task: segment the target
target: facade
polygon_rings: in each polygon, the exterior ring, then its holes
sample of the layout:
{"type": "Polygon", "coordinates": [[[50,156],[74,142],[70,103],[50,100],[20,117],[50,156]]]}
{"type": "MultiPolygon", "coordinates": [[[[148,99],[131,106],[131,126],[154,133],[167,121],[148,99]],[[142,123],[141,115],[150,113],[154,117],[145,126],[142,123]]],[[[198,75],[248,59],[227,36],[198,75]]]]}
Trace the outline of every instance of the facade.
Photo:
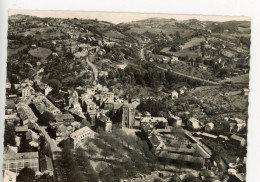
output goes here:
{"type": "Polygon", "coordinates": [[[187,122],[188,127],[193,130],[196,130],[200,128],[199,121],[195,118],[190,118],[187,122]]]}
{"type": "Polygon", "coordinates": [[[54,169],[53,168],[53,164],[51,158],[45,155],[44,156],[44,157],[40,159],[40,165],[41,169],[40,170],[43,174],[47,174],[51,176],[53,176],[54,169]]]}
{"type": "Polygon", "coordinates": [[[171,98],[173,99],[178,98],[178,94],[179,95],[177,91],[175,91],[175,90],[171,92],[171,98]]]}
{"type": "Polygon", "coordinates": [[[26,97],[31,96],[31,92],[29,88],[23,88],[22,91],[22,97],[26,97]]]}
{"type": "Polygon", "coordinates": [[[94,138],[95,134],[95,132],[91,130],[88,126],[86,126],[82,128],[78,130],[77,130],[70,135],[71,139],[72,138],[74,146],[74,148],[78,148],[80,145],[84,144],[87,139],[90,138],[94,138]]]}
{"type": "Polygon", "coordinates": [[[131,128],[133,128],[135,119],[135,109],[133,104],[124,104],[122,107],[123,110],[122,115],[122,127],[131,128]]]}
{"type": "Polygon", "coordinates": [[[6,170],[11,171],[17,174],[18,172],[19,174],[20,170],[26,167],[33,169],[35,172],[39,171],[39,161],[38,152],[32,152],[18,153],[7,146],[4,150],[3,159],[3,169],[6,170]]]}

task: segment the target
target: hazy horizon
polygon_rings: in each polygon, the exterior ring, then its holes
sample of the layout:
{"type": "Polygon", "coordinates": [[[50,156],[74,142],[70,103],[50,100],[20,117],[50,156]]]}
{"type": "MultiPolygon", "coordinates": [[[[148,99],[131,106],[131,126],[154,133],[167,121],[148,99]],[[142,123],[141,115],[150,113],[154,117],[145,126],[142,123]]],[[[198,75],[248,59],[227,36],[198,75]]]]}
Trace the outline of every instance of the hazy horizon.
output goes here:
{"type": "Polygon", "coordinates": [[[100,21],[105,21],[110,22],[115,24],[124,23],[129,23],[129,22],[142,20],[150,18],[163,18],[170,19],[172,18],[177,20],[180,21],[192,19],[196,19],[202,21],[214,21],[218,22],[231,21],[250,21],[250,17],[236,16],[224,16],[202,15],[176,15],[172,14],[142,13],[135,13],[113,12],[93,12],[75,11],[51,10],[9,10],[8,12],[8,16],[21,14],[24,15],[36,16],[42,18],[46,17],[59,18],[68,18],[91,19],[97,19],[100,21]]]}

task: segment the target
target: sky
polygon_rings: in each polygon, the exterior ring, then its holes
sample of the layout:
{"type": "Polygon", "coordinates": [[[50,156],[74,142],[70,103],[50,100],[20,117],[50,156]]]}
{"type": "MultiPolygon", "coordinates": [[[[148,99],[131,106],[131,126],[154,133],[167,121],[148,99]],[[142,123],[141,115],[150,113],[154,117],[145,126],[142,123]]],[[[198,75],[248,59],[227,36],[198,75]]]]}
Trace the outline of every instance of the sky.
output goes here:
{"type": "Polygon", "coordinates": [[[155,17],[162,18],[166,18],[168,19],[173,18],[177,20],[181,20],[196,19],[203,21],[229,21],[234,20],[241,21],[245,20],[250,21],[249,17],[227,16],[215,16],[187,15],[183,15],[161,14],[153,14],[131,13],[125,13],[103,12],[94,12],[72,11],[53,11],[47,10],[43,11],[35,10],[9,10],[8,13],[9,17],[10,15],[21,14],[34,16],[41,17],[66,18],[98,19],[98,20],[111,22],[115,24],[141,20],[149,18],[153,18],[155,17]]]}

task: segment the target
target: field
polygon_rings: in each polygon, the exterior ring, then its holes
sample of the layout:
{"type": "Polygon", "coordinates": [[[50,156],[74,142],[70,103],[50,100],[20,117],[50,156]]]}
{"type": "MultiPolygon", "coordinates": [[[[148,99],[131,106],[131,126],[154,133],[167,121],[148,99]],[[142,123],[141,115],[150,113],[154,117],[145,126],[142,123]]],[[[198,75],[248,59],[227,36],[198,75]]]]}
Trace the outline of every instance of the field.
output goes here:
{"type": "Polygon", "coordinates": [[[37,47],[39,48],[31,49],[29,52],[29,53],[31,56],[43,59],[45,59],[53,52],[49,49],[47,48],[37,47]]]}
{"type": "Polygon", "coordinates": [[[201,52],[199,49],[198,52],[192,51],[188,49],[190,48],[183,49],[177,52],[172,52],[170,49],[170,47],[166,47],[162,49],[161,52],[166,54],[170,56],[174,55],[172,56],[182,57],[189,56],[190,58],[194,58],[198,57],[201,53],[201,52]]]}
{"type": "Polygon", "coordinates": [[[124,35],[119,32],[115,31],[110,31],[106,33],[105,32],[105,36],[112,38],[120,39],[126,37],[124,35]]]}
{"type": "Polygon", "coordinates": [[[205,41],[204,37],[195,37],[193,38],[188,42],[183,45],[181,45],[182,50],[183,49],[186,49],[190,47],[197,46],[195,45],[200,45],[201,42],[205,41]]]}
{"type": "Polygon", "coordinates": [[[15,49],[7,48],[8,57],[16,54],[20,51],[28,47],[27,45],[24,45],[15,49]]]}

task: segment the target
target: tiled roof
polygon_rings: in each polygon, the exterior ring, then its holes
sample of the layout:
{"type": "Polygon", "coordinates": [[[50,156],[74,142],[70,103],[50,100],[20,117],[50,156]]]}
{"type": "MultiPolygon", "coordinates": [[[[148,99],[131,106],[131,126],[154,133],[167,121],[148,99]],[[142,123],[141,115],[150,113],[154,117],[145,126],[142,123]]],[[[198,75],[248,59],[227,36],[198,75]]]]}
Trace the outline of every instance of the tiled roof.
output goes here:
{"type": "Polygon", "coordinates": [[[47,170],[51,171],[55,171],[53,169],[53,164],[51,158],[45,155],[40,161],[41,167],[41,172],[43,172],[47,170]]]}

